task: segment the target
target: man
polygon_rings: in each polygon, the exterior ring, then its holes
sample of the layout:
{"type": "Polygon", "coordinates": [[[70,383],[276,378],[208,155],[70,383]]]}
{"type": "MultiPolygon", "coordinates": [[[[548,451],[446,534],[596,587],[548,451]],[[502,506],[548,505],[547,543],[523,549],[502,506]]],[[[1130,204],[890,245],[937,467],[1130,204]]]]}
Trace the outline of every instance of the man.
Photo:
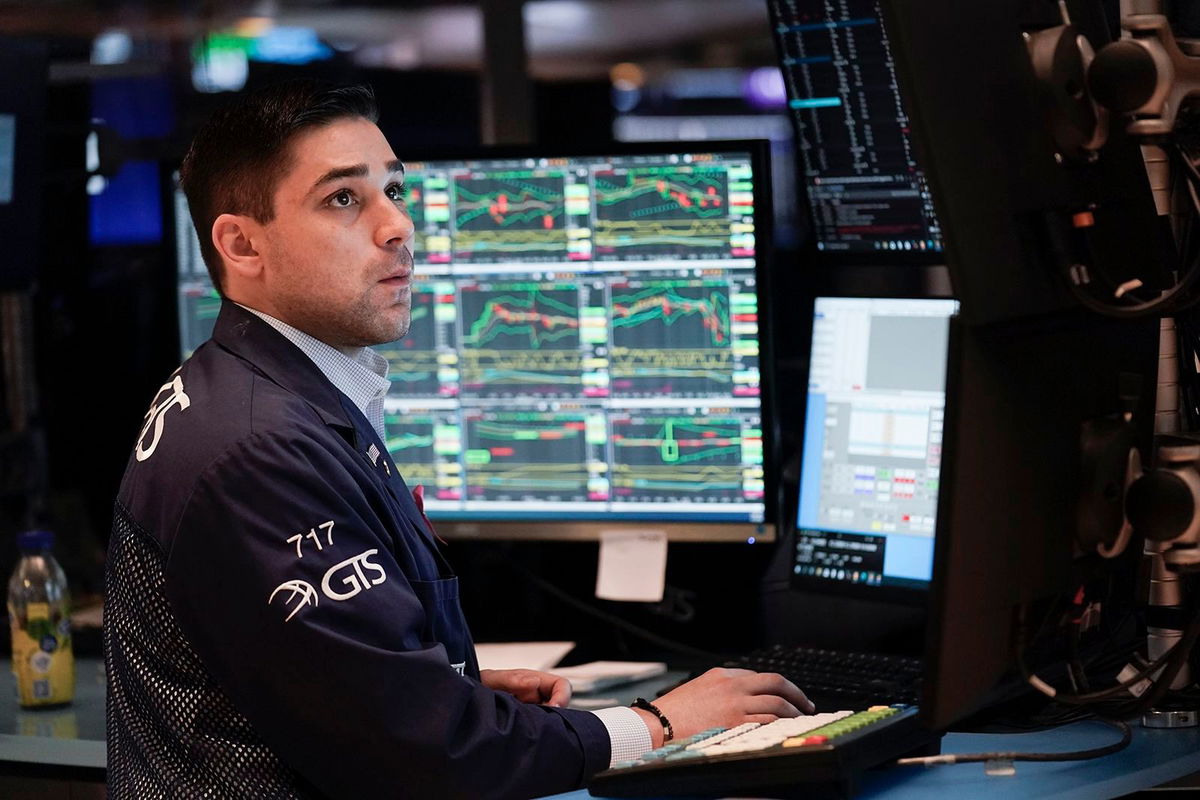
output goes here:
{"type": "Polygon", "coordinates": [[[664,716],[678,738],[707,728],[812,711],[802,692],[778,676],[716,669],[660,698],[657,710],[618,708],[594,713],[566,709],[570,684],[547,673],[479,670],[457,596],[456,580],[384,446],[381,423],[387,364],[367,346],[398,339],[409,329],[413,263],[409,245],[414,229],[403,202],[403,168],[379,130],[370,91],[299,83],[270,88],[215,116],[198,134],[180,172],[206,262],[224,300],[212,338],[173,374],[152,403],[121,486],[109,555],[105,638],[108,679],[109,782],[112,797],[214,796],[265,797],[520,797],[578,788],[590,774],[664,741],[664,716]]]}

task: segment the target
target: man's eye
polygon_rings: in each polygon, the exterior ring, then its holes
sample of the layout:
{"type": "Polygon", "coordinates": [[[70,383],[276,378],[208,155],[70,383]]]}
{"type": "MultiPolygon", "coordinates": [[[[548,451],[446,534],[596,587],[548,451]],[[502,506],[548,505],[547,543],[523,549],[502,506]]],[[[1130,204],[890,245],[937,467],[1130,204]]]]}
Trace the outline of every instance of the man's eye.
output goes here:
{"type": "Polygon", "coordinates": [[[343,208],[348,207],[353,204],[353,194],[347,190],[341,190],[330,198],[330,204],[335,207],[339,207],[343,208]]]}
{"type": "Polygon", "coordinates": [[[402,201],[406,199],[407,195],[407,186],[403,184],[391,184],[384,190],[391,201],[402,201]]]}

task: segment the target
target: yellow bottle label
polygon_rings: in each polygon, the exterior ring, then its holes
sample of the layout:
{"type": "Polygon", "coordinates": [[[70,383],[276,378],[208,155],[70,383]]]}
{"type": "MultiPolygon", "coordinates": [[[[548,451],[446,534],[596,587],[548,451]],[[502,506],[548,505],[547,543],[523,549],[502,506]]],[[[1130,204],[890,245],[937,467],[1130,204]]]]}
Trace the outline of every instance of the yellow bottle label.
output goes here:
{"type": "Polygon", "coordinates": [[[75,681],[75,668],[68,619],[64,616],[57,625],[53,624],[48,603],[31,603],[27,605],[26,624],[23,629],[14,615],[11,626],[13,655],[12,662],[19,703],[26,707],[70,702],[73,697],[75,681]]]}

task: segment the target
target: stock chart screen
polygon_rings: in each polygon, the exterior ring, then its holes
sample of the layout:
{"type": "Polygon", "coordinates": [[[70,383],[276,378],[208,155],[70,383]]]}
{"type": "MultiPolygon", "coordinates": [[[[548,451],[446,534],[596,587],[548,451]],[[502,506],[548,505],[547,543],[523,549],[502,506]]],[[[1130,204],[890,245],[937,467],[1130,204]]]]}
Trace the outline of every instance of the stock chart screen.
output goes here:
{"type": "MultiPolygon", "coordinates": [[[[426,511],[436,519],[629,519],[761,522],[765,516],[753,163],[749,152],[679,152],[598,157],[486,159],[408,162],[405,179],[418,281],[414,286],[411,329],[404,338],[374,348],[390,362],[391,390],[386,400],[386,446],[410,486],[424,485],[426,511]]],[[[193,252],[186,275],[181,245],[181,324],[187,353],[210,330],[215,306],[193,252]]]]}

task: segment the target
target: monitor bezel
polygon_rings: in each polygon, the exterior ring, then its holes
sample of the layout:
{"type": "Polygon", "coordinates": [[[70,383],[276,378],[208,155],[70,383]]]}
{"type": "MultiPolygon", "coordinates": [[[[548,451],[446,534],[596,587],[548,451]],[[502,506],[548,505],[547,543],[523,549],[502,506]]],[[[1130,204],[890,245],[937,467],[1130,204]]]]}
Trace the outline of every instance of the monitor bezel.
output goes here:
{"type": "MultiPolygon", "coordinates": [[[[796,539],[802,530],[798,523],[800,479],[794,485],[780,486],[782,500],[779,513],[782,546],[788,547],[789,583],[791,590],[839,596],[861,600],[889,602],[912,606],[924,606],[928,601],[933,582],[932,563],[930,579],[921,586],[908,586],[892,584],[872,585],[800,575],[794,572],[796,539]]],[[[822,298],[838,299],[947,301],[955,299],[947,296],[914,295],[905,293],[887,294],[865,294],[843,293],[836,295],[823,294],[811,296],[808,308],[810,323],[808,327],[808,356],[810,360],[806,374],[806,389],[808,372],[811,368],[811,340],[816,301],[822,298]]],[[[938,541],[946,534],[940,513],[941,503],[941,492],[939,488],[938,512],[936,513],[934,551],[936,555],[938,541]]],[[[798,418],[806,419],[809,394],[806,390],[797,413],[798,418]]],[[[949,403],[950,355],[947,351],[946,397],[949,403]]],[[[803,465],[803,440],[797,462],[797,478],[803,465]]]]}
{"type": "MultiPolygon", "coordinates": [[[[440,148],[396,149],[403,162],[522,158],[577,158],[644,155],[653,156],[680,153],[748,154],[754,175],[755,240],[754,273],[758,288],[760,411],[763,435],[764,487],[763,520],[653,518],[644,513],[616,513],[599,510],[593,515],[555,519],[545,515],[518,517],[507,511],[503,517],[488,519],[476,511],[466,514],[443,511],[429,514],[440,536],[457,540],[507,540],[594,541],[600,539],[604,531],[638,529],[662,531],[670,542],[730,542],[757,543],[774,542],[777,537],[779,424],[774,412],[774,381],[771,296],[772,233],[773,225],[770,185],[769,139],[718,140],[712,141],[615,143],[603,146],[592,144],[547,147],[538,144],[440,148]]],[[[180,163],[163,164],[164,236],[170,236],[172,279],[175,290],[175,350],[183,355],[178,314],[178,235],[173,200],[180,163]]]]}

